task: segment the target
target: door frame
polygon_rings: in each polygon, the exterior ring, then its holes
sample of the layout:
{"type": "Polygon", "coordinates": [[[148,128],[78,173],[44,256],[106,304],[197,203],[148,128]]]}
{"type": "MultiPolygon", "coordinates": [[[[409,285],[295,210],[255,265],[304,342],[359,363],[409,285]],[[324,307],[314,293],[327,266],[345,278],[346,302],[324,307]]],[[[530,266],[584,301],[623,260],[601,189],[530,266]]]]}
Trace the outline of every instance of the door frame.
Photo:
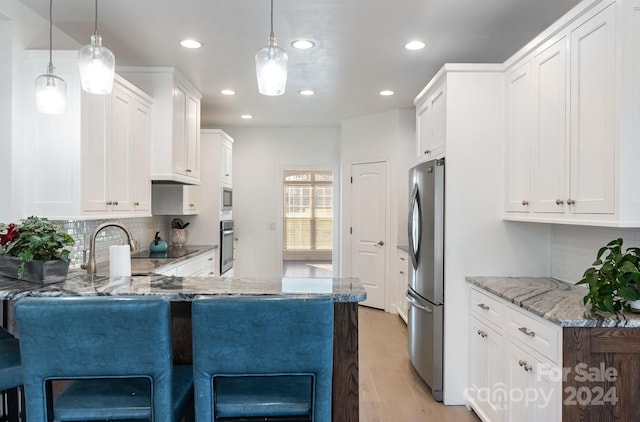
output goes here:
{"type": "Polygon", "coordinates": [[[392,266],[390,262],[392,258],[391,252],[395,251],[397,240],[395,237],[391,238],[393,232],[391,229],[392,218],[391,195],[391,184],[393,172],[393,162],[390,157],[373,157],[369,159],[355,160],[344,163],[342,183],[343,183],[341,231],[342,251],[342,272],[333,274],[340,274],[340,277],[347,278],[352,277],[352,271],[353,259],[351,251],[352,249],[352,237],[349,229],[352,227],[352,208],[351,185],[352,169],[353,165],[379,163],[384,163],[386,175],[385,186],[385,245],[384,245],[386,257],[384,288],[384,312],[391,312],[391,299],[390,295],[391,273],[392,266]],[[393,243],[393,249],[390,247],[393,243]]]}
{"type": "Polygon", "coordinates": [[[281,278],[284,272],[283,265],[283,223],[284,211],[283,207],[284,195],[284,183],[283,179],[285,170],[331,170],[333,173],[333,223],[332,228],[333,232],[332,249],[332,254],[333,276],[336,277],[341,273],[341,260],[340,223],[342,218],[341,211],[341,175],[339,163],[315,163],[301,164],[298,163],[294,164],[280,164],[276,167],[278,176],[277,183],[278,187],[277,192],[277,204],[275,228],[277,232],[277,257],[279,264],[281,278]]]}

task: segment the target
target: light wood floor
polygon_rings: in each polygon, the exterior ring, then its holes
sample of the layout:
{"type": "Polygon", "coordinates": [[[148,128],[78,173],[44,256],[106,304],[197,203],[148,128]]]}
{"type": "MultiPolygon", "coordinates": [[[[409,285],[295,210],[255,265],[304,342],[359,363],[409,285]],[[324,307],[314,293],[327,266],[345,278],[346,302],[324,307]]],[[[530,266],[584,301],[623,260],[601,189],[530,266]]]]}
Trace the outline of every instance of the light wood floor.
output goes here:
{"type": "Polygon", "coordinates": [[[475,422],[479,420],[475,414],[462,406],[446,406],[434,400],[428,388],[414,371],[409,361],[407,347],[406,324],[396,315],[375,309],[359,306],[359,342],[360,422],[475,422]]]}

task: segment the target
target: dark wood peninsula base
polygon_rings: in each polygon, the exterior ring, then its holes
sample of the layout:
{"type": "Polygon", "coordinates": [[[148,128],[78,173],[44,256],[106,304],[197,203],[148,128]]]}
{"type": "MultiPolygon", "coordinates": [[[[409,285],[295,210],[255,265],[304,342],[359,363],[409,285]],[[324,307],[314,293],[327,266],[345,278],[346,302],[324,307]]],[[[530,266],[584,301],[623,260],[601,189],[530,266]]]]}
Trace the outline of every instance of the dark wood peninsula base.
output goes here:
{"type": "MultiPolygon", "coordinates": [[[[359,420],[359,378],[358,355],[358,304],[354,302],[334,302],[334,328],[332,406],[332,421],[337,422],[355,422],[359,420]]],[[[172,333],[174,345],[174,364],[191,364],[192,360],[191,343],[191,302],[172,302],[172,333]]]]}
{"type": "Polygon", "coordinates": [[[563,379],[563,397],[562,422],[587,422],[640,421],[640,328],[598,327],[564,327],[563,332],[563,366],[568,373],[563,379]]]}

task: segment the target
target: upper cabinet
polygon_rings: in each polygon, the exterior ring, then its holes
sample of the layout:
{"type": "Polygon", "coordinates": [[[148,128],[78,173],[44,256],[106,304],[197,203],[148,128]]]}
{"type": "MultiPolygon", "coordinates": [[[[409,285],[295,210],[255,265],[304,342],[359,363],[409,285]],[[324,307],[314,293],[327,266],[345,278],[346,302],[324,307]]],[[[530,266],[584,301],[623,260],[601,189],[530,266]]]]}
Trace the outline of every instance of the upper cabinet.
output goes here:
{"type": "Polygon", "coordinates": [[[19,214],[24,215],[38,214],[53,219],[140,217],[151,215],[151,185],[149,169],[149,156],[152,98],[117,74],[111,95],[89,94],[81,90],[76,51],[55,51],[57,73],[67,81],[67,100],[65,112],[59,115],[44,115],[36,110],[33,80],[47,66],[48,51],[26,51],[25,56],[25,81],[23,103],[23,153],[16,155],[18,167],[23,173],[20,177],[24,198],[19,214]]]}
{"type": "Polygon", "coordinates": [[[218,136],[221,150],[220,175],[220,184],[229,187],[233,186],[232,185],[232,167],[233,145],[233,139],[223,131],[219,131],[218,136]]]}
{"type": "Polygon", "coordinates": [[[506,82],[507,98],[507,158],[505,200],[505,219],[540,222],[622,227],[640,227],[640,184],[634,182],[640,147],[637,137],[640,126],[637,113],[640,108],[640,76],[634,71],[640,64],[640,41],[636,38],[640,27],[640,0],[609,0],[585,2],[507,62],[506,82]]]}
{"type": "Polygon", "coordinates": [[[202,94],[174,68],[140,67],[123,67],[118,69],[118,73],[142,88],[154,98],[154,103],[152,109],[152,143],[151,178],[155,181],[166,181],[200,185],[200,114],[202,94]]]}
{"type": "Polygon", "coordinates": [[[444,78],[436,78],[415,98],[414,103],[416,106],[416,135],[417,157],[418,162],[426,161],[435,158],[439,158],[445,155],[446,125],[446,100],[445,83],[444,78]]]}

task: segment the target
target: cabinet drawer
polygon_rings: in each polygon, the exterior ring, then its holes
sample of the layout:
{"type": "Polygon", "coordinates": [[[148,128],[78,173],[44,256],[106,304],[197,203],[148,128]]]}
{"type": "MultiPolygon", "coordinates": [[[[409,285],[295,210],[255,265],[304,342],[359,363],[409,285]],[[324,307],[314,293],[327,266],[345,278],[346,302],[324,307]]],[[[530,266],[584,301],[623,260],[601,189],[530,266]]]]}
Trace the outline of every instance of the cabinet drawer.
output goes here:
{"type": "Polygon", "coordinates": [[[209,252],[211,253],[204,254],[202,258],[202,277],[211,277],[215,276],[215,252],[209,252]]]}
{"type": "Polygon", "coordinates": [[[201,272],[202,268],[202,257],[196,257],[188,260],[177,268],[177,276],[182,277],[190,277],[197,276],[197,274],[201,272]]]}
{"type": "Polygon", "coordinates": [[[549,359],[554,363],[558,362],[559,339],[560,327],[544,320],[528,312],[514,307],[508,306],[505,311],[506,320],[505,325],[506,334],[512,339],[524,345],[529,347],[549,359]]]}
{"type": "Polygon", "coordinates": [[[493,324],[498,327],[502,327],[503,309],[503,305],[500,300],[473,288],[470,289],[470,298],[471,312],[480,319],[493,324]]]}

